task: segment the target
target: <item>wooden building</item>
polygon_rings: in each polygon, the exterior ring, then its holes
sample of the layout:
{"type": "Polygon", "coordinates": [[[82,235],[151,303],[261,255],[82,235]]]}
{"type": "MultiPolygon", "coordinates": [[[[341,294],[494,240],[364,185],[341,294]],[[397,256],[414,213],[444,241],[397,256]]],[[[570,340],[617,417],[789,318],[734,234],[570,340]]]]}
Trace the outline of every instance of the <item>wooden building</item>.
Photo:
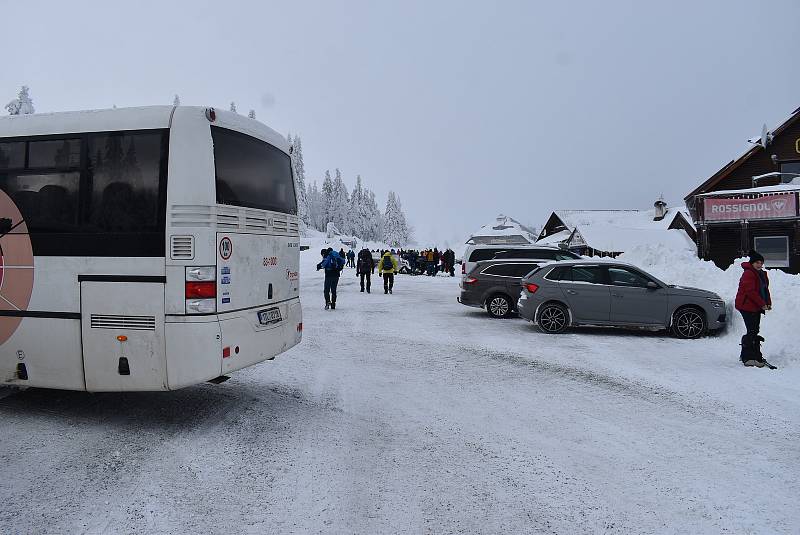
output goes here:
{"type": "Polygon", "coordinates": [[[750,140],[751,146],[737,159],[730,162],[686,196],[685,200],[698,232],[697,243],[698,257],[713,261],[721,268],[727,268],[738,258],[746,256],[750,250],[755,249],[765,256],[767,267],[783,269],[792,273],[800,273],[800,216],[798,198],[800,191],[800,107],[792,115],[771,132],[764,129],[759,139],[750,140]]]}

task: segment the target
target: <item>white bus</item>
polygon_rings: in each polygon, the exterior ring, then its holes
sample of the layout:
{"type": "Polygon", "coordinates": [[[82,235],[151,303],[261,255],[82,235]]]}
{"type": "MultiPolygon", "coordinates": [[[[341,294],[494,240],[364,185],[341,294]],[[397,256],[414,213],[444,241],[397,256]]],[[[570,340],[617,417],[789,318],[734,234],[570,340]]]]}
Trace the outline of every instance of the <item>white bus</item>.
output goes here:
{"type": "Polygon", "coordinates": [[[0,384],[91,391],[138,391],[171,390],[210,380],[224,380],[225,374],[272,358],[302,341],[302,314],[299,296],[299,218],[289,151],[285,138],[253,119],[208,108],[182,106],[137,108],[0,117],[0,384]]]}

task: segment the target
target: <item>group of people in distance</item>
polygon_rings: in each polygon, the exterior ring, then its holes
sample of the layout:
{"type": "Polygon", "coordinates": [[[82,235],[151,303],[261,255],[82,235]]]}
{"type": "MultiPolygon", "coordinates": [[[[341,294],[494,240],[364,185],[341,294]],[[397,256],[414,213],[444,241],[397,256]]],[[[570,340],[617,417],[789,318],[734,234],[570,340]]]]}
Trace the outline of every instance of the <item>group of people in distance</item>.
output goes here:
{"type": "Polygon", "coordinates": [[[356,274],[360,279],[360,292],[371,293],[371,277],[377,267],[379,276],[383,278],[385,294],[392,294],[394,285],[394,275],[399,272],[399,266],[394,249],[382,251],[379,259],[376,263],[370,250],[366,248],[362,249],[357,255],[350,249],[346,254],[343,249],[338,252],[330,248],[321,250],[322,261],[317,266],[317,270],[323,269],[325,273],[325,279],[323,292],[325,300],[325,309],[335,310],[336,304],[338,283],[341,273],[346,266],[356,268],[356,274]]]}
{"type": "Polygon", "coordinates": [[[377,268],[379,276],[383,279],[384,294],[393,294],[395,275],[400,272],[401,267],[398,258],[408,262],[406,271],[413,275],[423,275],[434,276],[441,272],[454,277],[456,260],[454,251],[449,248],[441,251],[436,248],[421,250],[376,250],[378,260],[368,248],[361,249],[357,254],[351,249],[346,252],[342,247],[338,252],[331,248],[321,249],[322,260],[317,266],[317,270],[325,270],[324,296],[325,300],[325,309],[335,309],[338,283],[341,273],[345,267],[356,268],[356,276],[360,278],[360,292],[371,293],[371,278],[377,268]]]}
{"type": "Polygon", "coordinates": [[[399,253],[401,258],[408,261],[410,273],[415,275],[422,274],[433,276],[440,272],[449,274],[451,277],[455,277],[455,266],[456,260],[454,251],[448,248],[439,252],[438,248],[433,248],[420,251],[412,250],[401,250],[399,253]]]}

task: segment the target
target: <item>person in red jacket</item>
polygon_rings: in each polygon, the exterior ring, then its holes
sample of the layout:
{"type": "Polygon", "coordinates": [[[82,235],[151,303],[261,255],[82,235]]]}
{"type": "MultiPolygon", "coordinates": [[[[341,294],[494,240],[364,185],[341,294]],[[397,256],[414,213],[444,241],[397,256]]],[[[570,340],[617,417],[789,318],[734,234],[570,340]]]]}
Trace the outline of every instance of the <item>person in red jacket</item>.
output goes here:
{"type": "Polygon", "coordinates": [[[740,358],[745,366],[752,366],[763,367],[765,363],[760,348],[760,344],[764,339],[759,335],[761,316],[771,309],[772,305],[767,272],[763,269],[764,263],[764,257],[756,251],[752,251],[748,262],[743,262],[741,265],[744,271],[740,279],[735,302],[735,306],[742,316],[746,327],[746,333],[742,338],[741,344],[742,349],[740,358]]]}

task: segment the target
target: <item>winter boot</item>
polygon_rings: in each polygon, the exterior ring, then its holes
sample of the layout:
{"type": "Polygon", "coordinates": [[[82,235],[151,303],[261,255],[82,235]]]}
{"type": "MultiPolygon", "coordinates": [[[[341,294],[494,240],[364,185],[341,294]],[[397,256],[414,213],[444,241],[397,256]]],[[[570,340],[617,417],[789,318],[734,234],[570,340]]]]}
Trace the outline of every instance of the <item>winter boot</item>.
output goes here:
{"type": "Polygon", "coordinates": [[[330,304],[328,303],[326,303],[325,306],[325,310],[328,310],[330,308],[330,304]]]}
{"type": "Polygon", "coordinates": [[[757,360],[758,356],[755,350],[754,345],[752,337],[748,335],[744,335],[741,339],[741,349],[740,360],[744,363],[753,360],[757,360]]]}
{"type": "Polygon", "coordinates": [[[330,303],[332,304],[330,305],[331,309],[331,310],[335,310],[336,309],[336,305],[335,301],[330,303]]]}

